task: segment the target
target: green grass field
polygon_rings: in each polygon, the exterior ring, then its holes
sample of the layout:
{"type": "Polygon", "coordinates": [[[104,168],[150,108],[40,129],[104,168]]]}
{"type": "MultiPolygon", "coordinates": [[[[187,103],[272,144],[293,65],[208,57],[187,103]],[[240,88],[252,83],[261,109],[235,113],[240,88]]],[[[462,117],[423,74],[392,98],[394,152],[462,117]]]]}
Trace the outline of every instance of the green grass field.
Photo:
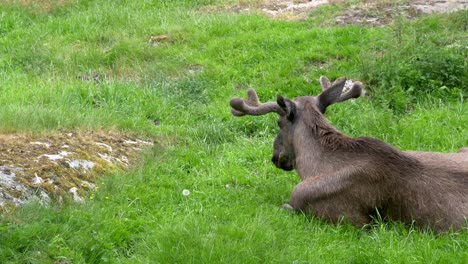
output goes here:
{"type": "Polygon", "coordinates": [[[99,187],[84,203],[53,203],[47,207],[34,203],[0,214],[0,263],[468,263],[468,231],[464,230],[438,235],[400,224],[378,222],[363,230],[345,224],[331,225],[309,216],[294,214],[280,209],[299,180],[295,172],[277,170],[270,161],[273,141],[277,131],[275,116],[234,118],[230,113],[229,98],[244,97],[247,87],[254,87],[263,101],[274,100],[279,93],[291,98],[320,92],[319,75],[325,75],[333,79],[342,76],[362,80],[371,96],[329,107],[326,118],[341,131],[352,136],[373,136],[404,150],[455,151],[468,144],[468,128],[467,11],[421,17],[413,20],[395,19],[394,23],[382,27],[336,26],[330,16],[346,8],[346,4],[325,6],[311,12],[310,18],[303,21],[274,20],[261,15],[223,11],[211,7],[237,2],[204,0],[152,1],[143,0],[125,1],[88,0],[78,1],[10,1],[0,2],[0,133],[23,132],[45,134],[66,130],[84,130],[121,131],[151,137],[157,142],[130,171],[105,176],[97,180],[99,187]],[[155,45],[147,42],[151,36],[166,35],[170,38],[155,45]],[[94,72],[99,81],[87,80],[94,72]],[[191,191],[189,196],[181,195],[184,189],[191,191]]]}

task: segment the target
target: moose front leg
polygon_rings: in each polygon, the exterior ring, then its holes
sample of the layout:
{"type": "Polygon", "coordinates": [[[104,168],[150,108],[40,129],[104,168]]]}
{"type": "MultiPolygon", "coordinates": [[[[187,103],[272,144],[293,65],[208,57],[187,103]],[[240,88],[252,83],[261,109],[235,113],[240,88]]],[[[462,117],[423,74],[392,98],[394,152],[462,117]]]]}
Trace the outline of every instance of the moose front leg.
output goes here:
{"type": "Polygon", "coordinates": [[[291,195],[291,199],[289,204],[283,207],[312,214],[318,217],[333,223],[339,223],[343,218],[359,228],[370,222],[368,207],[356,191],[360,186],[354,186],[347,176],[336,175],[332,177],[315,177],[307,179],[296,186],[291,195]]]}

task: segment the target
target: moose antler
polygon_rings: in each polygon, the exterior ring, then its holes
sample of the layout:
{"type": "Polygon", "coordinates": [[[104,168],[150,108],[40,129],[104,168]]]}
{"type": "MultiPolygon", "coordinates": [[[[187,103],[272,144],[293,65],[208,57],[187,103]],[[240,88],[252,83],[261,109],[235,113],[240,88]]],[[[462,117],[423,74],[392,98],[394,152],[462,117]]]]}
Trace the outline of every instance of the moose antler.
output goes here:
{"type": "Polygon", "coordinates": [[[257,94],[254,89],[250,88],[247,91],[247,99],[238,98],[234,98],[230,100],[230,104],[232,108],[231,113],[235,116],[253,115],[254,116],[263,115],[271,112],[275,112],[283,116],[284,112],[279,105],[275,102],[271,102],[261,103],[258,98],[257,94]]]}
{"type": "MultiPolygon", "coordinates": [[[[261,103],[258,98],[257,94],[254,89],[250,88],[247,91],[247,99],[237,98],[230,99],[231,113],[235,116],[251,115],[256,116],[263,115],[268,113],[275,112],[281,115],[286,115],[285,110],[276,102],[271,102],[261,103]]],[[[340,83],[345,85],[344,91],[339,98],[330,102],[322,109],[322,114],[324,111],[326,106],[353,98],[357,98],[366,93],[361,82],[348,80],[344,78],[340,78],[331,83],[327,77],[321,75],[320,80],[323,92],[340,83]]]]}
{"type": "MultiPolygon", "coordinates": [[[[362,83],[358,81],[347,80],[342,94],[338,100],[337,102],[341,102],[352,98],[357,98],[361,96],[366,94],[366,92],[364,88],[362,83]]],[[[321,76],[319,80],[322,87],[323,92],[324,91],[328,89],[332,86],[332,84],[329,79],[325,76],[321,76]]],[[[333,85],[343,79],[341,77],[333,82],[333,85]]]]}

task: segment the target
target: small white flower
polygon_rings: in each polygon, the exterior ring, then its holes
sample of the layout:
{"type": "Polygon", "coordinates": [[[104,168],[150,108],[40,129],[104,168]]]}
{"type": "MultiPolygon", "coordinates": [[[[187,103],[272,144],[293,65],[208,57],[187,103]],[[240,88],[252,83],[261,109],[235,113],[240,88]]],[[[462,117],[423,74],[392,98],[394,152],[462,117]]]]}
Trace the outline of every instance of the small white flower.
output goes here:
{"type": "Polygon", "coordinates": [[[186,189],[185,188],[182,192],[183,195],[186,196],[190,195],[190,191],[186,189]]]}
{"type": "Polygon", "coordinates": [[[230,187],[229,183],[228,185],[227,183],[225,186],[226,189],[229,189],[230,187]]]}

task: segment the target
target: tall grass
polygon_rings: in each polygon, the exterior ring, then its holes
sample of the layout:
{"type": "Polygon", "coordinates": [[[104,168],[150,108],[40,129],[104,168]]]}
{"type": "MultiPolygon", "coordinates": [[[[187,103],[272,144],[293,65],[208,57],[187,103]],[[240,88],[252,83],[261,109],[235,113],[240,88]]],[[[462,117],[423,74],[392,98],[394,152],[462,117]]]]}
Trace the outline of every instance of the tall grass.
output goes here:
{"type": "MultiPolygon", "coordinates": [[[[397,223],[376,223],[362,230],[345,224],[330,225],[308,216],[288,213],[280,209],[298,180],[296,175],[278,170],[271,165],[270,158],[273,139],[277,130],[274,116],[234,118],[229,112],[228,99],[234,96],[244,96],[247,87],[256,88],[262,101],[273,100],[277,94],[293,97],[319,92],[318,76],[361,78],[368,86],[371,97],[333,106],[328,113],[329,120],[339,129],[352,136],[368,135],[379,138],[402,149],[427,150],[449,152],[468,145],[466,87],[460,62],[467,51],[457,52],[456,43],[466,46],[462,24],[464,11],[379,28],[316,26],[315,19],[299,22],[273,21],[259,15],[201,11],[200,7],[216,1],[72,1],[67,4],[43,9],[0,3],[0,78],[0,130],[4,132],[31,131],[50,132],[61,129],[115,129],[151,135],[159,142],[130,172],[106,176],[99,181],[99,190],[90,194],[84,203],[51,204],[47,207],[31,204],[0,215],[0,263],[181,263],[289,263],[465,263],[468,259],[467,231],[437,235],[397,223]],[[169,35],[169,41],[154,46],[147,42],[151,35],[169,35]],[[429,76],[429,87],[421,80],[420,76],[429,76]],[[98,73],[99,80],[89,79],[91,73],[98,73]],[[184,189],[190,190],[190,196],[181,195],[184,189]],[[448,76],[438,69],[446,69],[448,76]]],[[[319,12],[335,12],[332,6],[319,12]]]]}
{"type": "Polygon", "coordinates": [[[433,98],[442,99],[443,101],[464,100],[468,97],[468,74],[466,70],[467,58],[466,43],[466,35],[459,31],[466,31],[467,17],[468,11],[464,10],[450,16],[432,16],[412,22],[400,21],[390,28],[390,34],[384,37],[369,50],[363,53],[362,70],[362,78],[371,85],[373,90],[388,107],[397,111],[409,108],[422,98],[428,95],[433,98]]]}

